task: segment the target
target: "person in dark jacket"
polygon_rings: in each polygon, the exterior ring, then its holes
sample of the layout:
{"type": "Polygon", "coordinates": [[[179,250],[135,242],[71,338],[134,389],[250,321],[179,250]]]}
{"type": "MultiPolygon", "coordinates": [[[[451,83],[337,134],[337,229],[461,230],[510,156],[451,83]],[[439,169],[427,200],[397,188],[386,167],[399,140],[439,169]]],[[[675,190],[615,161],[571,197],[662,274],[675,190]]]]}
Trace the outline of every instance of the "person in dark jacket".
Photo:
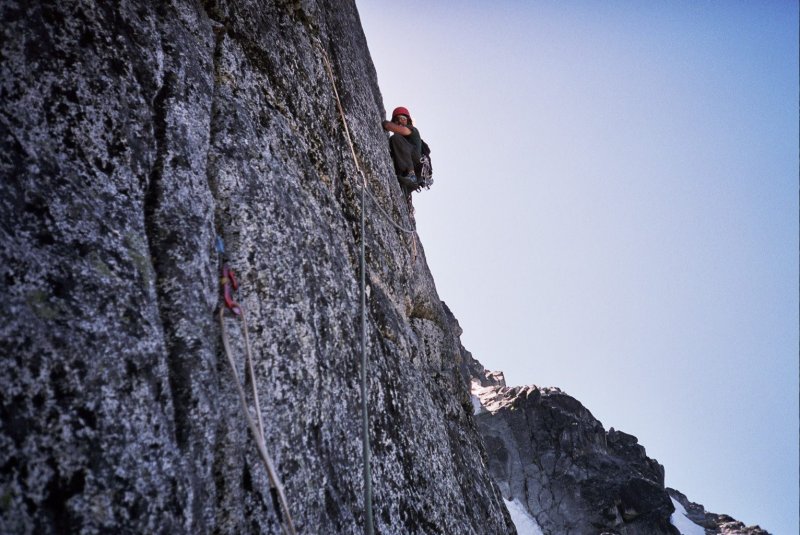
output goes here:
{"type": "Polygon", "coordinates": [[[391,121],[385,120],[382,124],[384,129],[393,134],[389,139],[390,150],[398,179],[407,195],[420,186],[417,176],[421,171],[421,163],[422,143],[419,131],[414,126],[408,110],[404,107],[398,107],[393,110],[391,121]]]}

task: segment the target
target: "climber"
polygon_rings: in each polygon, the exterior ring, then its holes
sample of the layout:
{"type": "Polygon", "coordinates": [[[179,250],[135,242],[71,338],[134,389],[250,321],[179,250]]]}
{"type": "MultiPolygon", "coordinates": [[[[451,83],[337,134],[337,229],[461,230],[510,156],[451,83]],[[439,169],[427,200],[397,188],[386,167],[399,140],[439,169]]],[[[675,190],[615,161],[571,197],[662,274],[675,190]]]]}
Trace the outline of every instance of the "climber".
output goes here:
{"type": "Polygon", "coordinates": [[[394,134],[389,139],[390,150],[394,164],[396,174],[406,194],[410,198],[410,192],[418,189],[421,185],[417,177],[420,175],[421,169],[422,141],[418,129],[414,126],[408,110],[404,107],[397,107],[392,111],[392,121],[385,120],[381,123],[385,130],[394,134]]]}

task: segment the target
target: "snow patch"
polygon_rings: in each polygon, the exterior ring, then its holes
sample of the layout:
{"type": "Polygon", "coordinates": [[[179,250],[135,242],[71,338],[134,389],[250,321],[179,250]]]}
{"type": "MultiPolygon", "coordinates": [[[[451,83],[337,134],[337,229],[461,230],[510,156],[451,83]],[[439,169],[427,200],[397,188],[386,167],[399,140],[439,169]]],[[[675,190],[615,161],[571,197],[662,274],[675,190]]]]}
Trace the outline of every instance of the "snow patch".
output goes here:
{"type": "Polygon", "coordinates": [[[688,518],[686,510],[682,504],[671,497],[670,498],[675,508],[675,512],[671,515],[670,520],[673,526],[677,528],[680,531],[681,535],[705,535],[705,529],[702,527],[696,524],[688,518]]]}
{"type": "Polygon", "coordinates": [[[529,513],[526,509],[520,502],[503,499],[519,535],[544,535],[540,527],[536,521],[529,513]]]}
{"type": "Polygon", "coordinates": [[[484,411],[483,405],[481,403],[479,399],[476,395],[472,394],[470,396],[472,402],[473,408],[473,414],[475,415],[479,414],[484,411]]]}
{"type": "Polygon", "coordinates": [[[471,395],[470,395],[473,407],[473,414],[476,415],[481,413],[485,411],[485,408],[479,397],[484,389],[478,380],[472,378],[471,383],[471,395]]]}

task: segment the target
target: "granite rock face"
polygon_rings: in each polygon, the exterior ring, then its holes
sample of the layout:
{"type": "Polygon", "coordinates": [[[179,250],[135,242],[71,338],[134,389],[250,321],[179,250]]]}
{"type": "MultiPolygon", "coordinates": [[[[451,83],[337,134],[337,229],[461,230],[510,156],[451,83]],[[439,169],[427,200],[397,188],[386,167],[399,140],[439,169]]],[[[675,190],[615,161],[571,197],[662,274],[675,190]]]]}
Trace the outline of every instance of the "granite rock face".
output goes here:
{"type": "MultiPolygon", "coordinates": [[[[287,491],[291,513],[301,534],[363,533],[360,416],[359,177],[350,152],[324,60],[329,58],[366,183],[373,194],[366,221],[367,339],[376,533],[389,534],[514,534],[501,498],[486,469],[466,387],[461,379],[458,331],[440,301],[416,235],[398,231],[374,204],[404,228],[414,225],[397,184],[380,122],[385,112],[355,4],[348,0],[44,2],[3,1],[0,52],[0,208],[3,282],[0,384],[0,533],[281,533],[281,525],[222,351],[218,320],[220,263],[214,240],[220,235],[240,282],[238,298],[246,309],[268,447],[287,491]]],[[[242,322],[229,317],[226,322],[241,369],[244,350],[242,322]]]]}

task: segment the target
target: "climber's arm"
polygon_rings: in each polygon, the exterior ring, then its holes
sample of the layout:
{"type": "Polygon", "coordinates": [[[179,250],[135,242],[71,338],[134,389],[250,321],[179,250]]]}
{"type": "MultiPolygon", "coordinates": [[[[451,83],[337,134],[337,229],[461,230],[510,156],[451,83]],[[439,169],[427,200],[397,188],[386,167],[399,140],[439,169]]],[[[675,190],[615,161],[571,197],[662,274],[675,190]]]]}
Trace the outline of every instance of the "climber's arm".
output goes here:
{"type": "Polygon", "coordinates": [[[384,129],[387,131],[406,136],[410,135],[412,132],[410,128],[403,126],[387,120],[384,120],[382,124],[384,129]]]}

